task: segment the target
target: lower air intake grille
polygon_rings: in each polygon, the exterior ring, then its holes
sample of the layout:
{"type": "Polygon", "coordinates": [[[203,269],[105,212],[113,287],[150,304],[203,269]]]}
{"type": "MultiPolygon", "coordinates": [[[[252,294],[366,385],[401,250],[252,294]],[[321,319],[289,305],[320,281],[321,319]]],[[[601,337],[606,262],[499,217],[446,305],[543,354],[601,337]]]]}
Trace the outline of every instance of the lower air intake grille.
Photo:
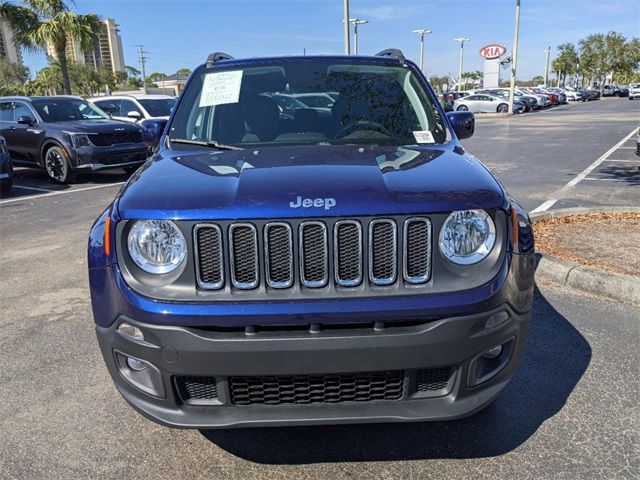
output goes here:
{"type": "Polygon", "coordinates": [[[252,405],[256,404],[269,405],[356,402],[365,402],[379,400],[398,400],[402,398],[404,387],[404,373],[400,371],[383,372],[319,375],[281,376],[247,377],[239,376],[229,378],[229,385],[231,402],[236,405],[252,405]]]}
{"type": "Polygon", "coordinates": [[[183,376],[176,378],[176,384],[181,398],[187,403],[194,403],[212,401],[216,400],[218,396],[216,377],[199,377],[183,376]]]}
{"type": "Polygon", "coordinates": [[[450,379],[455,369],[452,367],[440,367],[438,368],[431,368],[418,370],[416,379],[417,383],[417,391],[422,392],[432,392],[442,390],[448,387],[450,379]]]}

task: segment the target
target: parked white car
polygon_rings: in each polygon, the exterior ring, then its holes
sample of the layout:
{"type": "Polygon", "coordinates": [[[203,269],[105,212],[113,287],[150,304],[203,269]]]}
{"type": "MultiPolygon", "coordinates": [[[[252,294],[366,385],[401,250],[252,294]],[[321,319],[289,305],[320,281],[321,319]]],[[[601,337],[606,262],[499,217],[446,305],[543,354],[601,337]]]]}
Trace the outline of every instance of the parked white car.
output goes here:
{"type": "MultiPolygon", "coordinates": [[[[475,113],[481,112],[488,113],[492,112],[505,113],[508,111],[508,97],[500,96],[484,93],[476,93],[456,100],[453,105],[453,111],[469,111],[475,113]]],[[[526,108],[524,104],[518,100],[514,100],[513,104],[515,113],[522,113],[526,108]]]]}
{"type": "Polygon", "coordinates": [[[629,84],[629,100],[633,100],[635,98],[640,98],[640,83],[629,84]]]}
{"type": "Polygon", "coordinates": [[[110,95],[108,96],[92,98],[88,100],[110,115],[113,119],[131,122],[138,122],[147,119],[168,119],[175,104],[176,98],[166,95],[110,95]]]}

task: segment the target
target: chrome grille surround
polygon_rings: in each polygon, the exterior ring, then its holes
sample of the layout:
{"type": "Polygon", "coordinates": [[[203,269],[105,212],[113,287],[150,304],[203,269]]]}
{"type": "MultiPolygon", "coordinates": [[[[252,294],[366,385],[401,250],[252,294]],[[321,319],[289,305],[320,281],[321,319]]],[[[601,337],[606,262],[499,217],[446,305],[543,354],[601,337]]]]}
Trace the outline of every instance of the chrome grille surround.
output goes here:
{"type": "Polygon", "coordinates": [[[432,229],[431,222],[428,218],[422,217],[412,217],[405,220],[403,231],[403,277],[408,283],[415,284],[425,283],[429,280],[431,271],[431,255],[432,229]],[[409,238],[414,233],[409,231],[415,224],[421,224],[425,226],[426,239],[423,244],[409,238]],[[414,271],[416,262],[421,264],[417,266],[421,273],[417,274],[414,271]]]}
{"type": "Polygon", "coordinates": [[[239,289],[253,289],[258,285],[259,277],[258,241],[256,227],[251,223],[235,223],[229,226],[229,243],[230,271],[232,284],[239,289]],[[252,245],[245,245],[248,239],[245,233],[238,233],[246,237],[235,239],[236,231],[242,232],[241,228],[250,230],[252,245]],[[253,258],[237,258],[240,253],[242,254],[253,255],[253,258]],[[248,276],[248,278],[238,278],[239,268],[248,272],[240,272],[242,277],[248,276]],[[247,251],[239,251],[240,248],[247,251]],[[244,244],[239,245],[240,241],[244,244]]]}
{"type": "MultiPolygon", "coordinates": [[[[223,243],[222,233],[220,227],[215,224],[205,223],[207,224],[198,224],[194,226],[194,237],[193,239],[196,270],[196,277],[199,288],[214,290],[224,287],[224,266],[223,243]],[[210,230],[216,234],[215,238],[209,240],[217,244],[217,255],[214,251],[213,255],[204,255],[203,249],[204,245],[201,245],[201,239],[200,234],[206,230],[210,230]],[[210,269],[218,270],[217,275],[220,280],[208,281],[202,278],[208,273],[203,271],[203,260],[211,262],[210,269]],[[216,261],[218,266],[216,268],[216,261]]],[[[216,249],[215,245],[211,247],[216,249]]]]}
{"type": "Polygon", "coordinates": [[[264,230],[264,243],[266,280],[268,285],[273,288],[288,288],[292,286],[294,280],[293,245],[292,230],[290,224],[283,222],[270,222],[265,225],[264,230]],[[274,229],[285,229],[286,237],[286,246],[279,245],[275,246],[276,239],[270,238],[270,233],[277,231],[274,229]],[[283,260],[287,265],[274,265],[274,261],[278,261],[275,257],[284,254],[286,259],[279,259],[281,263],[283,260]],[[288,274],[284,280],[280,277],[283,271],[288,270],[288,274]],[[274,249],[279,248],[279,252],[272,251],[272,247],[274,249]],[[274,279],[277,275],[278,279],[274,279]]]}
{"type": "MultiPolygon", "coordinates": [[[[369,224],[369,240],[368,249],[369,253],[368,257],[369,263],[369,278],[372,283],[379,286],[386,286],[395,283],[397,276],[397,226],[395,221],[391,219],[374,219],[369,224]],[[390,231],[386,234],[387,238],[375,238],[376,230],[381,231],[379,226],[390,225],[390,231]],[[378,242],[387,242],[391,241],[390,245],[381,245],[380,248],[387,251],[381,252],[376,250],[378,242]],[[376,275],[381,269],[390,271],[388,275],[376,275]],[[389,234],[392,238],[388,238],[389,234]]],[[[386,235],[383,232],[378,235],[386,235]]]]}
{"type": "MultiPolygon", "coordinates": [[[[320,288],[325,286],[328,281],[328,262],[327,229],[325,223],[318,221],[305,221],[300,225],[299,234],[300,270],[301,283],[308,288],[320,288]],[[311,233],[305,235],[305,231],[312,229],[316,229],[321,228],[321,239],[322,245],[320,245],[322,255],[320,259],[316,259],[308,258],[307,256],[314,252],[308,251],[314,247],[318,248],[318,245],[305,245],[306,235],[311,235],[311,233]],[[320,270],[321,276],[312,275],[311,269],[316,270],[320,270]]],[[[318,238],[310,238],[309,242],[318,242],[318,238]]]]}
{"type": "Polygon", "coordinates": [[[362,282],[363,264],[362,225],[357,220],[339,220],[334,225],[334,270],[335,280],[338,285],[345,287],[352,287],[357,286],[362,282]],[[348,233],[340,233],[341,227],[347,227],[352,226],[356,227],[357,243],[354,253],[353,247],[350,252],[344,252],[344,255],[353,257],[355,252],[355,259],[351,258],[351,263],[355,262],[355,266],[346,264],[347,260],[343,256],[343,250],[344,246],[341,243],[341,235],[348,235],[348,233]],[[354,270],[355,267],[355,273],[346,276],[344,270],[354,270]]]}

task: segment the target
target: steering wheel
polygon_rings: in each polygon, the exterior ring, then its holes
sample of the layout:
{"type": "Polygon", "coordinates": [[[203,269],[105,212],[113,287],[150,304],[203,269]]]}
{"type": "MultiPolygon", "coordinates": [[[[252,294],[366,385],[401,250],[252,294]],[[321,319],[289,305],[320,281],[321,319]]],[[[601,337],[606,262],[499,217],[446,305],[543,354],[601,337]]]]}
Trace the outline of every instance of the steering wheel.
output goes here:
{"type": "Polygon", "coordinates": [[[393,137],[392,136],[387,128],[381,124],[377,122],[364,120],[360,120],[353,123],[347,126],[340,130],[336,136],[337,138],[341,138],[346,136],[357,131],[364,130],[376,131],[389,137],[393,137]]]}

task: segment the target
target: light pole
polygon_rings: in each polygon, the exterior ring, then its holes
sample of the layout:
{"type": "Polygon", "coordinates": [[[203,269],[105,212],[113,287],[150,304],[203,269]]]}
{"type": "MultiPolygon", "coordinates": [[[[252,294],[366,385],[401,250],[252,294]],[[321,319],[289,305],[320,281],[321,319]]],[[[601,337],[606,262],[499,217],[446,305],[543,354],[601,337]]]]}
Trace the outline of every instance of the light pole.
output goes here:
{"type": "Polygon", "coordinates": [[[343,4],[344,10],[343,18],[344,40],[344,55],[350,55],[350,34],[349,11],[349,0],[344,0],[343,4]]]}
{"type": "Polygon", "coordinates": [[[360,25],[368,23],[368,21],[366,20],[354,18],[353,19],[349,19],[349,23],[353,24],[354,26],[354,54],[357,55],[358,53],[358,25],[360,25]]]}
{"type": "Polygon", "coordinates": [[[508,110],[509,114],[513,114],[513,108],[517,69],[517,60],[518,48],[519,32],[520,10],[520,0],[516,0],[516,12],[515,16],[514,37],[512,56],[511,73],[508,110]]]}
{"type": "Polygon", "coordinates": [[[425,29],[417,29],[412,31],[414,32],[412,33],[416,33],[420,35],[420,68],[426,76],[426,72],[424,70],[424,35],[427,34],[431,34],[432,32],[431,30],[425,29]]]}
{"type": "Polygon", "coordinates": [[[469,38],[463,37],[458,37],[453,40],[460,43],[460,59],[459,66],[458,87],[458,91],[461,91],[462,76],[463,70],[463,66],[464,46],[465,42],[469,42],[470,40],[469,38]]]}
{"type": "Polygon", "coordinates": [[[549,46],[546,50],[546,57],[545,70],[544,81],[544,85],[546,88],[548,81],[549,65],[550,57],[550,53],[551,47],[549,46]]]}

